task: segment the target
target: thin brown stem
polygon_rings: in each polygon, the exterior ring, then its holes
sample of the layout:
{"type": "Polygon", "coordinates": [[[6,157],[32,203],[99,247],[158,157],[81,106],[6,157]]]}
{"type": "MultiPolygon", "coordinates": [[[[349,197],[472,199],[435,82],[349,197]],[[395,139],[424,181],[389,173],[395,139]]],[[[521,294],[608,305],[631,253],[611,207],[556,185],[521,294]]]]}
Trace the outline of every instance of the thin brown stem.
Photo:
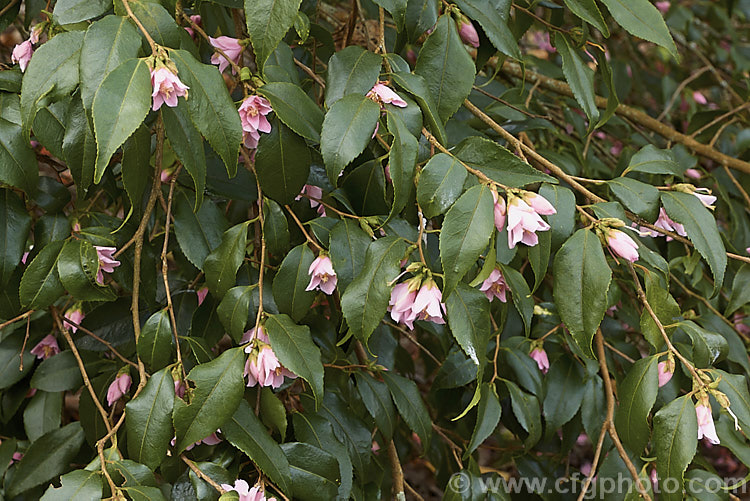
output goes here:
{"type": "Polygon", "coordinates": [[[325,88],[325,83],[323,79],[319,76],[310,68],[300,61],[295,58],[294,60],[295,64],[299,67],[315,81],[321,88],[325,88]]]}
{"type": "Polygon", "coordinates": [[[68,324],[83,332],[97,341],[104,345],[116,356],[122,361],[129,365],[134,366],[137,370],[138,365],[125,357],[115,348],[109,342],[95,334],[91,331],[77,323],[69,319],[65,318],[64,320],[64,324],[68,324]]]}
{"type": "Polygon", "coordinates": [[[302,232],[305,237],[307,242],[311,243],[313,246],[319,250],[322,250],[322,247],[310,236],[297,216],[291,209],[288,205],[284,205],[285,209],[289,212],[295,222],[302,232]]]}
{"type": "Polygon", "coordinates": [[[11,0],[10,2],[1,9],[0,10],[0,17],[1,17],[9,11],[19,0],[11,0]]]}
{"type": "Polygon", "coordinates": [[[194,462],[189,459],[183,454],[181,454],[180,457],[187,465],[198,477],[206,482],[214,488],[220,494],[224,494],[225,492],[220,485],[203,472],[196,466],[194,462]]]}
{"type": "Polygon", "coordinates": [[[129,4],[129,0],[122,0],[123,5],[125,8],[128,15],[135,23],[143,34],[150,46],[152,53],[156,53],[158,49],[157,50],[157,45],[153,39],[139,19],[135,16],[129,4]]]}
{"type": "Polygon", "coordinates": [[[738,189],[743,197],[746,205],[746,209],[750,209],[750,196],[731,171],[726,165],[723,168],[736,188],[738,189]]]}
{"type": "Polygon", "coordinates": [[[15,322],[23,319],[31,315],[34,311],[35,310],[30,310],[28,311],[0,324],[0,330],[15,322]]]}

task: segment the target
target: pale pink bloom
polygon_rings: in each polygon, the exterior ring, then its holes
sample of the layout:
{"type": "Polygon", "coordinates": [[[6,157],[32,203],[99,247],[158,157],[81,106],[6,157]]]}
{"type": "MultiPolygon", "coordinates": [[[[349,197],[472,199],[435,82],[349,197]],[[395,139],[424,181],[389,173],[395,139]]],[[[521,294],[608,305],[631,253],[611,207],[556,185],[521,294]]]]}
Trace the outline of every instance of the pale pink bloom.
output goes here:
{"type": "Polygon", "coordinates": [[[707,100],[704,95],[700,92],[699,91],[695,91],[692,95],[694,101],[698,104],[702,105],[706,105],[707,104],[707,100]]]}
{"type": "Polygon", "coordinates": [[[27,264],[27,261],[29,256],[29,252],[24,252],[22,257],[21,260],[22,264],[27,264]]]}
{"type": "Polygon", "coordinates": [[[198,302],[198,306],[199,306],[204,302],[207,295],[209,291],[207,286],[203,286],[196,289],[196,291],[198,302]]]}
{"type": "Polygon", "coordinates": [[[657,468],[652,468],[649,476],[654,490],[657,490],[656,489],[658,485],[658,475],[656,469],[657,468]]]}
{"type": "Polygon", "coordinates": [[[468,19],[464,18],[460,21],[459,31],[459,35],[463,42],[475,48],[478,48],[480,44],[478,34],[472,23],[468,19]]]}
{"type": "MultiPolygon", "coordinates": [[[[687,236],[684,226],[672,220],[667,214],[664,208],[660,208],[659,217],[653,225],[664,230],[673,231],[682,236],[687,236]]],[[[639,231],[642,236],[646,236],[657,237],[662,235],[655,231],[645,227],[640,227],[639,231]]],[[[667,236],[667,241],[671,241],[672,237],[667,236]]]]}
{"type": "MultiPolygon", "coordinates": [[[[189,16],[191,21],[196,24],[196,25],[201,26],[202,23],[202,19],[200,15],[192,15],[190,16],[189,16]]],[[[185,29],[191,37],[191,38],[195,36],[194,31],[192,27],[188,26],[189,27],[185,27],[185,29]]]]}
{"type": "Polygon", "coordinates": [[[421,286],[414,299],[412,310],[415,315],[415,319],[429,321],[438,324],[444,324],[443,312],[445,312],[445,305],[442,301],[442,293],[433,280],[427,279],[421,286]]]}
{"type": "Polygon", "coordinates": [[[296,197],[295,200],[299,200],[302,198],[302,194],[306,194],[309,198],[308,198],[311,208],[316,208],[317,213],[322,217],[326,216],[325,206],[322,205],[318,200],[322,199],[323,195],[323,191],[320,187],[313,185],[305,184],[301,190],[301,194],[296,197]]]}
{"type": "Polygon", "coordinates": [[[42,339],[38,344],[33,347],[30,353],[34,355],[39,359],[46,359],[61,352],[55,337],[53,335],[49,334],[42,339]]]}
{"type": "Polygon", "coordinates": [[[707,438],[709,442],[715,445],[721,443],[716,433],[711,409],[708,404],[700,404],[695,406],[698,424],[698,439],[707,438]]]}
{"type": "Polygon", "coordinates": [[[245,98],[238,110],[241,120],[243,131],[244,144],[248,148],[253,149],[257,147],[260,136],[260,132],[269,133],[271,130],[271,125],[265,116],[273,111],[269,101],[260,96],[253,95],[245,98]]]}
{"type": "Polygon", "coordinates": [[[28,40],[33,44],[37,44],[39,40],[39,37],[42,31],[42,25],[38,24],[32,28],[29,39],[28,40]]]}
{"type": "Polygon", "coordinates": [[[24,456],[24,454],[20,452],[14,452],[12,456],[12,463],[19,462],[24,456]]]}
{"type": "Polygon", "coordinates": [[[419,279],[411,279],[395,285],[391,292],[388,309],[394,322],[405,324],[409,329],[413,329],[413,322],[416,317],[412,309],[416,297],[419,279]]]}
{"type": "MultiPolygon", "coordinates": [[[[200,441],[203,442],[201,443],[208,445],[215,445],[221,442],[222,440],[215,434],[218,432],[214,432],[200,441]]],[[[216,430],[219,431],[221,430],[216,430]]]]}
{"type": "Polygon", "coordinates": [[[174,383],[174,387],[175,395],[179,398],[183,398],[185,394],[186,390],[186,388],[185,383],[181,380],[175,380],[174,383]]]}
{"type": "Polygon", "coordinates": [[[658,386],[661,387],[667,384],[671,379],[674,373],[674,369],[672,366],[671,370],[667,361],[663,361],[658,363],[657,367],[658,377],[658,386]]]}
{"type": "Polygon", "coordinates": [[[264,345],[256,352],[249,347],[245,351],[249,349],[253,352],[249,356],[244,369],[244,375],[248,377],[247,387],[253,387],[257,384],[262,387],[269,386],[273,388],[278,388],[284,383],[284,376],[293,378],[297,376],[283,367],[270,346],[264,345]]]}
{"type": "Polygon", "coordinates": [[[543,374],[547,373],[550,367],[548,356],[545,350],[541,346],[533,349],[528,355],[536,362],[539,369],[543,374]]]}
{"type": "Polygon", "coordinates": [[[371,450],[373,453],[377,453],[380,449],[380,447],[377,441],[372,441],[371,450]]]}
{"type": "Polygon", "coordinates": [[[187,99],[189,87],[183,84],[180,80],[178,76],[165,67],[161,67],[151,71],[151,81],[153,89],[152,95],[153,99],[152,110],[157,111],[164,104],[170,107],[176,107],[178,102],[178,97],[183,96],[187,99]]]}
{"type": "Polygon", "coordinates": [[[656,7],[664,16],[667,13],[670,7],[671,3],[670,1],[658,1],[654,3],[656,7]]]}
{"type": "Polygon", "coordinates": [[[700,170],[693,168],[689,168],[685,170],[684,175],[689,178],[697,180],[701,178],[702,174],[700,170]]]}
{"type": "Polygon", "coordinates": [[[509,248],[514,248],[517,243],[520,242],[528,246],[534,246],[538,244],[538,237],[535,232],[549,230],[550,226],[541,218],[537,212],[522,199],[518,197],[511,197],[508,203],[507,217],[508,223],[508,242],[509,248]]]}
{"type": "Polygon", "coordinates": [[[712,192],[707,188],[696,188],[692,194],[698,198],[702,202],[704,206],[711,209],[715,208],[713,204],[717,201],[717,197],[710,194],[712,192]]]}
{"type": "Polygon", "coordinates": [[[124,373],[118,374],[114,381],[110,385],[107,392],[107,402],[110,407],[118,400],[129,391],[132,381],[130,375],[126,372],[124,373]]]}
{"type": "Polygon", "coordinates": [[[18,63],[22,72],[24,72],[31,58],[33,53],[33,49],[31,40],[27,40],[19,44],[16,45],[13,50],[11,59],[12,63],[18,63]]]}
{"type": "Polygon", "coordinates": [[[234,491],[238,493],[239,497],[239,501],[276,501],[276,498],[266,498],[263,490],[257,485],[250,488],[248,483],[243,480],[236,480],[233,486],[226,484],[221,484],[221,488],[226,491],[234,491]]]}
{"type": "Polygon", "coordinates": [[[85,315],[82,310],[79,306],[67,310],[64,315],[64,325],[68,325],[71,332],[75,333],[78,329],[77,325],[79,325],[85,317],[85,315]],[[67,321],[70,320],[70,322],[67,321]]]}
{"type": "Polygon", "coordinates": [[[319,289],[328,295],[332,295],[337,283],[337,277],[332,265],[330,258],[324,254],[320,254],[311,264],[309,268],[308,273],[311,277],[310,283],[305,290],[308,291],[319,289]]]}
{"type": "Polygon", "coordinates": [[[609,229],[606,234],[607,243],[615,255],[623,258],[631,262],[635,262],[639,257],[637,243],[628,235],[622,231],[614,229],[609,229]]]}
{"type": "Polygon", "coordinates": [[[556,213],[556,210],[552,204],[545,198],[535,193],[531,192],[524,192],[523,197],[524,201],[537,213],[541,215],[552,215],[556,213]]]}
{"type": "Polygon", "coordinates": [[[104,285],[104,279],[103,272],[112,273],[116,267],[117,267],[121,264],[119,261],[115,260],[113,255],[116,251],[116,247],[94,246],[98,255],[99,263],[99,268],[96,279],[99,284],[104,285]]]}
{"type": "Polygon", "coordinates": [[[497,230],[502,232],[505,225],[506,220],[507,210],[505,199],[499,196],[495,191],[491,191],[493,197],[494,205],[494,223],[497,230]]]}
{"type": "Polygon", "coordinates": [[[535,31],[532,35],[532,39],[535,45],[540,49],[546,52],[551,53],[556,52],[555,48],[551,43],[549,33],[546,31],[535,31]]]}
{"type": "Polygon", "coordinates": [[[580,466],[580,470],[581,474],[585,476],[589,476],[590,473],[592,468],[592,463],[588,461],[586,461],[580,466]]]}
{"type": "MultiPolygon", "coordinates": [[[[257,331],[255,327],[254,327],[244,333],[241,339],[241,344],[245,344],[257,339],[259,341],[268,344],[269,342],[268,336],[265,332],[263,325],[259,325],[257,331]]],[[[246,350],[246,352],[250,352],[246,350]]]]}
{"type": "Polygon", "coordinates": [[[381,82],[377,82],[367,94],[368,98],[374,99],[383,104],[391,104],[398,107],[406,107],[407,103],[389,87],[381,82]]]}
{"type": "Polygon", "coordinates": [[[412,47],[408,48],[405,54],[405,57],[407,61],[412,67],[416,66],[417,56],[416,52],[415,52],[412,47]]]}
{"type": "MultiPolygon", "coordinates": [[[[746,315],[738,312],[733,315],[733,322],[736,330],[742,334],[750,337],[750,326],[743,321],[746,315]]],[[[748,248],[746,252],[750,253],[750,248],[748,248]]]]}
{"type": "Polygon", "coordinates": [[[619,155],[622,151],[624,147],[623,143],[620,141],[615,141],[611,148],[610,149],[610,153],[614,156],[615,156],[619,155]]]}
{"type": "MultiPolygon", "coordinates": [[[[243,47],[239,44],[237,39],[225,36],[221,36],[217,38],[209,37],[210,43],[213,47],[217,48],[223,51],[230,60],[236,64],[238,64],[243,50],[243,47]]],[[[210,62],[219,65],[219,71],[222,72],[231,64],[224,56],[217,52],[212,55],[210,62]]],[[[233,66],[232,70],[233,74],[236,72],[233,66]]]]}
{"type": "Polygon", "coordinates": [[[498,298],[503,303],[507,302],[506,292],[509,290],[502,273],[499,268],[495,268],[484,281],[480,287],[480,291],[484,292],[489,301],[491,301],[495,298],[498,298]]]}

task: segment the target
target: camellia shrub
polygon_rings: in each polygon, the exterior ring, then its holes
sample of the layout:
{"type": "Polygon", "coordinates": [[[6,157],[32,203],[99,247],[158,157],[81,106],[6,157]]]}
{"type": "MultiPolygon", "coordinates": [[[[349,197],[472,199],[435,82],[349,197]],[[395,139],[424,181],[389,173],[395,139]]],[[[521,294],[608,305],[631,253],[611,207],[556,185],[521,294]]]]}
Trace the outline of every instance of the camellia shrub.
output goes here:
{"type": "Polygon", "coordinates": [[[741,499],[750,458],[749,340],[750,336],[750,137],[748,95],[750,2],[745,1],[537,0],[160,0],[0,0],[4,62],[0,86],[0,500],[188,500],[593,499],[620,500],[741,499]]]}

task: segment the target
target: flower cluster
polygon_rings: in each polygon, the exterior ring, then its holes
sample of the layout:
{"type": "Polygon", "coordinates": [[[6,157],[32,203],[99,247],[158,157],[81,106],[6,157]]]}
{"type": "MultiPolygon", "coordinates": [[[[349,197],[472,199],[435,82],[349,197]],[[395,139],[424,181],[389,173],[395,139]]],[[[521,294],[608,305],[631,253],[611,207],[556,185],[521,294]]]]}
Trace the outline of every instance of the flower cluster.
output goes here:
{"type": "Polygon", "coordinates": [[[439,324],[446,324],[443,315],[446,310],[445,305],[442,301],[442,293],[432,278],[431,273],[420,265],[412,265],[406,270],[415,274],[415,276],[394,286],[391,293],[388,309],[394,322],[406,325],[409,329],[413,329],[413,321],[418,320],[424,320],[439,324]]]}
{"type": "Polygon", "coordinates": [[[498,231],[503,231],[507,221],[508,241],[509,248],[514,248],[519,242],[529,246],[534,246],[538,244],[538,238],[537,231],[546,231],[550,229],[550,225],[539,216],[544,215],[551,215],[557,213],[553,205],[543,197],[535,193],[522,190],[507,189],[507,206],[505,200],[493,191],[495,225],[498,231]]]}
{"type": "Polygon", "coordinates": [[[255,95],[251,95],[244,99],[238,110],[240,116],[243,132],[244,145],[248,148],[253,149],[257,148],[260,137],[260,132],[267,133],[271,133],[271,125],[266,116],[273,111],[269,101],[262,97],[255,95]]]}
{"type": "Polygon", "coordinates": [[[244,375],[248,377],[247,387],[254,387],[256,384],[262,387],[269,386],[273,388],[278,388],[283,384],[285,376],[291,378],[296,378],[297,376],[286,368],[282,366],[275,353],[269,344],[269,340],[262,326],[258,326],[257,330],[254,328],[246,332],[241,341],[243,343],[251,343],[245,348],[245,352],[249,354],[244,371],[244,375]]]}

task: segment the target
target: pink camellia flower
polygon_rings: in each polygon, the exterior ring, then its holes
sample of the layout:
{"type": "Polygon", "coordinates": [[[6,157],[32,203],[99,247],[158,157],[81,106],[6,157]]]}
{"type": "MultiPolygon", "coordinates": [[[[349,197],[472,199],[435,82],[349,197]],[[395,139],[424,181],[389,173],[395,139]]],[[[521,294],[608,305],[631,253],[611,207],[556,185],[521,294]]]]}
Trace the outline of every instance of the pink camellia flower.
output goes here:
{"type": "Polygon", "coordinates": [[[546,31],[536,31],[532,33],[532,38],[533,42],[539,49],[544,51],[548,53],[552,53],[557,52],[555,48],[551,43],[549,33],[546,31]]]}
{"type": "Polygon", "coordinates": [[[308,196],[309,203],[311,208],[315,208],[317,207],[316,211],[320,216],[324,217],[326,216],[325,207],[318,200],[322,199],[323,195],[323,191],[320,187],[313,185],[305,184],[301,190],[301,194],[296,197],[295,200],[300,200],[304,194],[308,196]]]}
{"type": "Polygon", "coordinates": [[[375,100],[383,104],[391,104],[398,107],[406,107],[407,103],[389,87],[382,82],[377,82],[367,94],[367,97],[375,100]]]}
{"type": "Polygon", "coordinates": [[[494,220],[495,226],[498,231],[502,232],[506,221],[507,209],[505,200],[501,197],[493,190],[491,192],[493,197],[494,205],[494,220]]]}
{"type": "Polygon", "coordinates": [[[21,461],[22,458],[23,460],[24,454],[20,452],[14,452],[12,455],[12,460],[11,462],[13,463],[21,461]]]}
{"type": "Polygon", "coordinates": [[[107,402],[110,407],[118,400],[129,391],[132,381],[128,371],[117,375],[114,381],[110,385],[107,392],[107,402]]]}
{"type": "Polygon", "coordinates": [[[245,348],[246,353],[250,354],[246,363],[244,371],[244,375],[248,377],[247,387],[253,387],[257,384],[262,387],[269,386],[273,388],[278,388],[284,383],[284,377],[296,378],[296,375],[282,366],[272,348],[264,343],[257,352],[251,345],[245,348]]]}
{"type": "MultiPolygon", "coordinates": [[[[665,209],[660,207],[659,217],[653,225],[664,230],[673,231],[682,236],[687,236],[684,226],[672,220],[666,213],[665,209]]],[[[655,231],[645,227],[640,227],[639,232],[642,236],[658,237],[662,235],[655,231]]],[[[671,241],[672,237],[667,236],[667,241],[671,241]]]]}
{"type": "Polygon", "coordinates": [[[394,286],[391,292],[388,309],[394,322],[405,324],[410,330],[413,329],[413,322],[416,316],[413,312],[412,308],[419,288],[419,278],[413,278],[400,283],[394,286]]]}
{"type": "Polygon", "coordinates": [[[115,260],[113,255],[117,248],[113,247],[94,246],[97,252],[99,261],[99,268],[96,279],[100,285],[104,285],[104,279],[103,272],[112,273],[116,267],[117,267],[121,264],[119,261],[115,260]]]}
{"type": "Polygon", "coordinates": [[[78,328],[77,325],[80,325],[85,316],[80,306],[76,306],[67,310],[64,315],[64,320],[63,324],[69,326],[70,331],[74,333],[76,332],[78,328]],[[70,322],[67,321],[70,320],[70,322]]]}
{"type": "Polygon", "coordinates": [[[533,348],[529,354],[530,357],[536,362],[539,369],[543,374],[547,373],[550,367],[548,356],[546,352],[541,345],[533,348]]]}
{"type": "Polygon", "coordinates": [[[460,17],[462,18],[459,22],[459,35],[464,43],[470,45],[475,48],[478,48],[480,44],[478,34],[472,23],[466,17],[462,16],[460,17]]]}
{"type": "Polygon", "coordinates": [[[180,80],[177,75],[164,66],[151,71],[151,81],[153,89],[152,95],[153,99],[152,110],[157,111],[164,104],[170,107],[176,107],[178,102],[178,97],[183,96],[187,99],[189,87],[183,84],[180,80]]]}
{"type": "Polygon", "coordinates": [[[658,377],[658,386],[661,387],[667,384],[671,379],[674,373],[674,361],[670,365],[669,361],[663,361],[658,363],[657,367],[658,377]]]}
{"type": "Polygon", "coordinates": [[[432,279],[428,279],[422,282],[421,286],[414,299],[412,310],[417,320],[424,320],[439,324],[446,324],[443,315],[446,309],[445,305],[442,301],[442,294],[440,290],[432,279]]]}
{"type": "Polygon", "coordinates": [[[179,398],[183,398],[185,394],[186,390],[186,387],[184,381],[180,380],[174,380],[174,387],[175,395],[179,398]]]}
{"type": "Polygon", "coordinates": [[[337,276],[332,266],[330,258],[325,254],[320,254],[313,262],[310,266],[308,272],[311,277],[310,283],[305,290],[311,291],[317,288],[330,296],[333,292],[337,283],[337,276]]]}
{"type": "Polygon", "coordinates": [[[265,332],[263,325],[259,325],[257,329],[253,328],[249,330],[244,333],[241,339],[241,344],[245,344],[257,339],[258,341],[269,344],[268,336],[265,332]]]}
{"type": "Polygon", "coordinates": [[[537,211],[521,198],[516,196],[509,196],[507,215],[508,225],[508,244],[511,249],[519,242],[529,246],[534,246],[538,244],[538,237],[535,232],[549,230],[550,226],[542,219],[537,211]]]}
{"type": "Polygon", "coordinates": [[[698,424],[698,439],[704,438],[704,437],[708,439],[710,443],[716,445],[720,443],[720,441],[716,433],[711,409],[707,402],[703,402],[695,406],[698,424]]]}
{"type": "Polygon", "coordinates": [[[209,291],[207,286],[203,286],[199,287],[196,291],[198,302],[198,306],[199,306],[204,302],[207,295],[209,291]]]}
{"type": "Polygon", "coordinates": [[[499,268],[495,268],[484,281],[480,287],[480,291],[484,292],[490,302],[495,298],[498,298],[503,303],[507,302],[506,294],[509,289],[499,268]]]}
{"type": "Polygon", "coordinates": [[[11,60],[14,63],[18,63],[22,72],[24,72],[32,56],[33,52],[32,40],[28,40],[16,45],[13,50],[11,60]]]}
{"type": "Polygon", "coordinates": [[[260,132],[269,133],[271,130],[271,125],[265,116],[273,111],[269,101],[260,96],[254,95],[246,97],[238,109],[242,124],[244,144],[248,148],[253,149],[257,147],[260,136],[260,132]]]}
{"type": "Polygon", "coordinates": [[[239,495],[239,501],[276,501],[276,498],[266,498],[264,491],[257,485],[250,488],[248,483],[243,480],[236,480],[233,486],[226,484],[221,484],[221,488],[225,491],[236,491],[239,495]]]}
{"type": "Polygon", "coordinates": [[[696,188],[692,194],[698,198],[702,202],[704,206],[710,209],[714,209],[716,207],[713,205],[716,201],[718,197],[711,195],[711,191],[707,188],[696,188]]]}
{"type": "Polygon", "coordinates": [[[606,232],[607,243],[615,255],[623,258],[631,262],[635,262],[639,257],[637,243],[628,235],[622,231],[610,228],[606,232]]]}
{"type": "Polygon", "coordinates": [[[664,16],[667,13],[670,7],[671,3],[670,1],[658,1],[654,3],[656,7],[664,16]]]}
{"type": "MultiPolygon", "coordinates": [[[[213,432],[212,434],[201,440],[202,443],[208,445],[215,445],[223,441],[222,440],[217,436],[217,432],[213,432]]],[[[221,430],[216,430],[219,431],[221,430]]]]}
{"type": "MultiPolygon", "coordinates": [[[[201,26],[202,22],[202,19],[200,15],[193,15],[189,16],[190,20],[196,25],[201,26]]],[[[185,29],[191,37],[193,39],[195,34],[193,28],[189,26],[190,27],[185,27],[185,29]]]]}
{"type": "MultiPolygon", "coordinates": [[[[209,37],[210,43],[213,47],[217,48],[223,51],[230,60],[238,65],[243,48],[239,43],[237,39],[225,36],[221,36],[217,38],[209,37]]],[[[224,56],[219,53],[214,53],[211,57],[210,63],[219,65],[219,71],[222,72],[231,64],[224,56]]],[[[233,74],[237,72],[236,71],[233,66],[232,70],[233,74]]]]}
{"type": "Polygon", "coordinates": [[[693,168],[689,168],[685,170],[684,175],[689,178],[696,180],[700,179],[702,176],[702,174],[700,170],[693,168]]]}
{"type": "Polygon", "coordinates": [[[556,213],[556,210],[552,204],[548,200],[541,196],[535,193],[531,192],[524,192],[522,196],[523,200],[537,213],[541,215],[552,215],[556,213]]]}
{"type": "MultiPolygon", "coordinates": [[[[738,312],[733,315],[732,320],[736,330],[742,334],[746,336],[750,336],[750,325],[743,322],[746,317],[747,316],[743,314],[738,312]]],[[[750,253],[750,248],[748,248],[746,252],[750,253]]]]}
{"type": "Polygon", "coordinates": [[[702,105],[706,105],[707,104],[707,100],[705,96],[700,92],[699,91],[695,91],[692,95],[694,101],[698,104],[702,105]]]}
{"type": "Polygon", "coordinates": [[[620,141],[615,141],[610,149],[610,153],[614,156],[618,156],[622,151],[624,147],[623,143],[620,141]]]}
{"type": "Polygon", "coordinates": [[[61,352],[55,337],[51,333],[42,339],[38,344],[33,347],[30,353],[34,355],[39,359],[46,359],[61,352]]]}

